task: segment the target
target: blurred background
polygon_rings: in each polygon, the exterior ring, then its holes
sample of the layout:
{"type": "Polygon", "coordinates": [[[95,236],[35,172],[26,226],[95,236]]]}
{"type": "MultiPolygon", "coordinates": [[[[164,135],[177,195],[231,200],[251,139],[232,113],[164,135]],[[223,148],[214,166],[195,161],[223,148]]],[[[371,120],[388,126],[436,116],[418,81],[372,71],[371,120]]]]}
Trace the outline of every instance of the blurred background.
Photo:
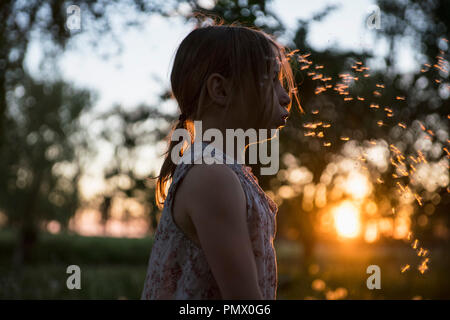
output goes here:
{"type": "Polygon", "coordinates": [[[155,179],[165,153],[165,138],[178,114],[176,103],[171,98],[169,76],[177,45],[195,26],[209,21],[194,13],[199,12],[268,31],[288,48],[304,114],[300,114],[295,101],[287,126],[280,132],[280,170],[276,176],[258,176],[261,186],[279,206],[277,221],[278,299],[450,299],[449,222],[449,139],[450,99],[449,64],[450,2],[446,0],[340,0],[295,1],[291,0],[153,0],[80,1],[4,0],[0,2],[0,202],[0,299],[139,299],[154,235],[161,214],[154,202],[155,179]],[[81,290],[68,290],[66,268],[73,264],[81,267],[81,290]],[[381,272],[381,290],[369,290],[366,285],[368,265],[379,265],[381,272]]]}

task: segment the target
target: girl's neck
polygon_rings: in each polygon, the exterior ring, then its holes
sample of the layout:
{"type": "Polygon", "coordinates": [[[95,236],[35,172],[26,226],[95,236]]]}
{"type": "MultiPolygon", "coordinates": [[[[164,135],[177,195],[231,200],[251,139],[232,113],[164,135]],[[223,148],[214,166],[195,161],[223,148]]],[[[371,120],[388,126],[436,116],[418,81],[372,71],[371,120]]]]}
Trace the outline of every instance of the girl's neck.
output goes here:
{"type": "MultiPolygon", "coordinates": [[[[239,163],[244,164],[245,154],[245,143],[243,147],[235,141],[237,140],[227,142],[227,139],[231,140],[235,138],[232,136],[227,138],[226,130],[228,129],[226,123],[220,121],[220,117],[206,117],[196,121],[201,121],[201,130],[196,130],[200,128],[196,128],[195,133],[196,134],[195,141],[202,141],[208,143],[213,142],[217,142],[213,145],[222,152],[239,163]],[[213,129],[223,138],[216,141],[214,140],[215,138],[210,139],[204,136],[205,132],[209,129],[213,129]],[[230,146],[233,148],[230,151],[230,146]]],[[[212,135],[215,137],[215,133],[212,135]]]]}

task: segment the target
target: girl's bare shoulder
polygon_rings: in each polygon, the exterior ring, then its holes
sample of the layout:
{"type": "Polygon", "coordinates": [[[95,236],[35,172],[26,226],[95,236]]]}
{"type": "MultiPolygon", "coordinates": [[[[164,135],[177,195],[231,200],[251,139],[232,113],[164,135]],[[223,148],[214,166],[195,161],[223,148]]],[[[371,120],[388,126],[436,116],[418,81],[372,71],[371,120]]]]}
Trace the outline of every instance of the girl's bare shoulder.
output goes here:
{"type": "Polygon", "coordinates": [[[231,168],[224,164],[196,164],[187,173],[181,186],[184,201],[189,208],[195,211],[200,207],[204,207],[209,208],[213,207],[220,208],[224,206],[229,207],[240,208],[245,207],[245,195],[238,177],[231,168]]]}

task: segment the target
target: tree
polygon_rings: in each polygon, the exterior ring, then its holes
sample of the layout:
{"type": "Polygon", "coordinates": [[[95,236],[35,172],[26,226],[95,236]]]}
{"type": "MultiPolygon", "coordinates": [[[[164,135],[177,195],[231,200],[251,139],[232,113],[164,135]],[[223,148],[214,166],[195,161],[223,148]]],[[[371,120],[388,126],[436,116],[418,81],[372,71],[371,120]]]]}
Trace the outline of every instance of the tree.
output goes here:
{"type": "Polygon", "coordinates": [[[156,183],[155,174],[151,178],[144,176],[136,171],[136,160],[139,159],[139,149],[147,146],[154,145],[166,135],[168,124],[175,117],[160,112],[154,107],[141,105],[134,109],[129,111],[120,106],[116,106],[114,109],[99,116],[106,124],[115,119],[116,126],[105,126],[100,134],[102,139],[108,142],[114,149],[114,154],[112,160],[105,170],[104,174],[104,178],[107,184],[107,189],[102,196],[104,198],[102,207],[103,221],[107,220],[112,201],[116,197],[134,198],[144,207],[149,219],[151,228],[154,232],[156,230],[159,218],[159,211],[156,205],[155,194],[155,187],[156,183]]]}
{"type": "MultiPolygon", "coordinates": [[[[28,260],[41,223],[45,219],[58,219],[65,228],[69,219],[79,205],[78,191],[78,180],[81,174],[81,158],[75,149],[75,144],[80,149],[88,150],[88,140],[80,129],[78,120],[83,108],[87,111],[91,105],[91,94],[84,90],[78,90],[61,81],[36,81],[25,71],[24,62],[31,39],[38,34],[45,50],[45,59],[52,59],[62,53],[70,39],[82,32],[87,24],[91,33],[98,36],[112,35],[109,10],[113,8],[129,9],[128,19],[124,19],[124,27],[132,27],[138,25],[145,18],[139,13],[150,14],[157,13],[168,17],[182,1],[175,1],[171,7],[158,2],[131,0],[105,2],[101,1],[77,1],[81,15],[81,30],[69,30],[66,24],[69,13],[66,9],[73,4],[60,0],[42,0],[22,1],[6,0],[0,2],[0,18],[2,22],[0,29],[0,148],[1,160],[0,175],[6,183],[0,187],[0,207],[5,210],[11,225],[19,227],[20,231],[19,249],[16,256],[18,262],[28,260]]],[[[55,71],[50,77],[58,79],[58,75],[55,71]]]]}
{"type": "Polygon", "coordinates": [[[84,90],[75,89],[62,81],[52,83],[35,81],[27,75],[13,93],[8,96],[9,109],[5,129],[4,143],[0,160],[0,178],[3,182],[0,187],[0,206],[7,216],[9,225],[19,229],[19,243],[16,253],[16,262],[29,261],[32,247],[37,239],[39,229],[43,221],[56,220],[60,222],[63,229],[67,227],[69,219],[79,206],[78,181],[82,173],[82,167],[75,154],[88,151],[87,141],[80,126],[79,118],[83,111],[88,111],[92,104],[91,94],[84,90]]]}
{"type": "MultiPolygon", "coordinates": [[[[168,17],[176,8],[178,4],[186,1],[182,0],[175,1],[172,6],[165,5],[161,2],[136,0],[96,1],[85,0],[77,1],[76,5],[80,8],[81,18],[81,30],[70,31],[66,25],[68,15],[67,8],[73,4],[62,0],[37,0],[23,1],[5,0],[0,2],[0,19],[2,23],[0,27],[0,148],[4,134],[3,125],[9,119],[5,119],[8,106],[6,97],[9,92],[13,91],[25,76],[23,63],[26,56],[29,44],[33,34],[37,32],[47,43],[46,49],[50,51],[56,51],[56,54],[60,53],[60,49],[64,49],[69,40],[83,31],[84,25],[88,23],[91,31],[97,35],[97,40],[102,36],[111,35],[111,27],[109,10],[114,8],[129,9],[129,15],[124,22],[125,27],[137,26],[143,20],[137,13],[152,14],[160,14],[168,17]]],[[[94,40],[94,44],[99,42],[94,40]]]]}

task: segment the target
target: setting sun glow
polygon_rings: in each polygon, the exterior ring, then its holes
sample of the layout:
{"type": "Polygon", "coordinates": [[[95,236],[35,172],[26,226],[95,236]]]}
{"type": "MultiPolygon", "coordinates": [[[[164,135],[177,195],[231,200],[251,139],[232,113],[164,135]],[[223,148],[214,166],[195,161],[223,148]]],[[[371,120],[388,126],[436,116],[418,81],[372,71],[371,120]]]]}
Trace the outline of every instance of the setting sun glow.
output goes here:
{"type": "Polygon", "coordinates": [[[334,209],[333,212],[334,221],[336,230],[339,236],[345,238],[355,238],[360,232],[360,214],[358,209],[349,201],[345,201],[334,209]]]}

